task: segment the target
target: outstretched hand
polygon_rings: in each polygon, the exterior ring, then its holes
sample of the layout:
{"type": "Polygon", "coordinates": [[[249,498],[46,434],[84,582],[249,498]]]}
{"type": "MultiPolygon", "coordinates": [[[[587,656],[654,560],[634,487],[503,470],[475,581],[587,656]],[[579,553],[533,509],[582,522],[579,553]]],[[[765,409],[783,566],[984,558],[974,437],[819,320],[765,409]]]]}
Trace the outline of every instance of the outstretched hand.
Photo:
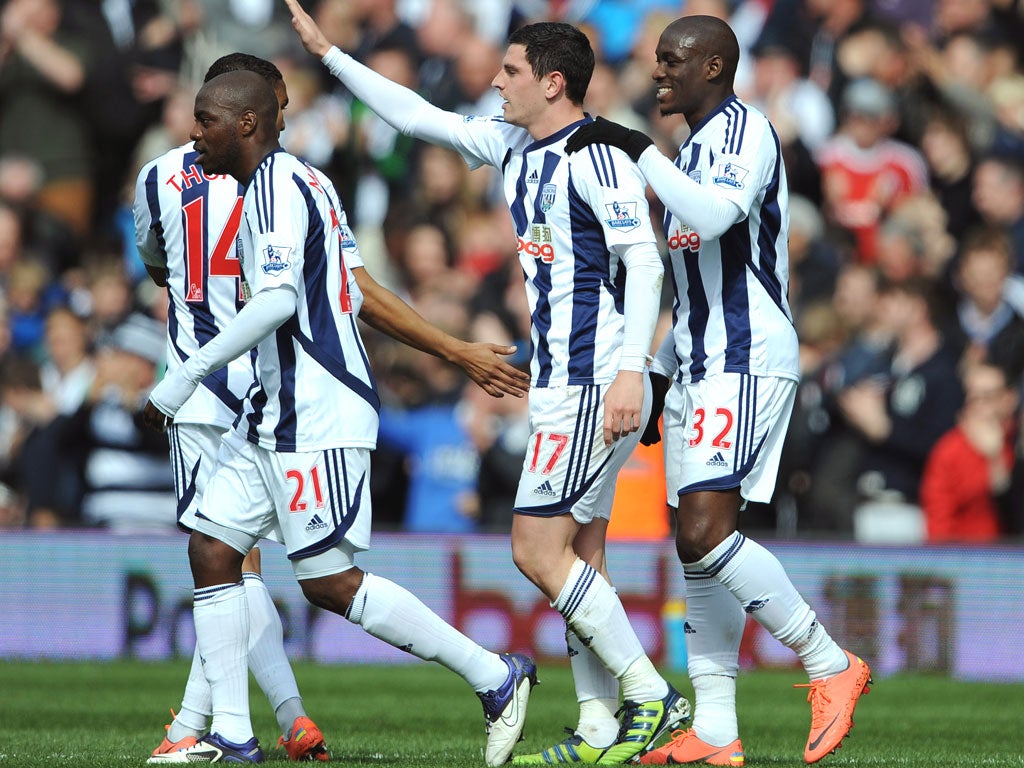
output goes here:
{"type": "Polygon", "coordinates": [[[292,25],[297,32],[303,45],[309,53],[321,58],[330,50],[331,44],[312,18],[301,6],[298,0],[284,0],[292,16],[292,25]]]}
{"type": "Polygon", "coordinates": [[[480,342],[472,343],[467,342],[455,362],[463,369],[468,376],[491,396],[500,398],[507,394],[517,397],[524,397],[529,390],[530,375],[506,362],[499,356],[507,356],[515,354],[517,347],[480,342]]]}
{"type": "MultiPolygon", "coordinates": [[[[591,123],[585,124],[575,131],[569,138],[566,144],[566,153],[570,154],[593,144],[604,144],[617,147],[627,153],[633,161],[637,162],[642,153],[654,143],[646,134],[600,117],[598,117],[591,123]]],[[[288,0],[289,4],[296,0],[288,0]]]]}

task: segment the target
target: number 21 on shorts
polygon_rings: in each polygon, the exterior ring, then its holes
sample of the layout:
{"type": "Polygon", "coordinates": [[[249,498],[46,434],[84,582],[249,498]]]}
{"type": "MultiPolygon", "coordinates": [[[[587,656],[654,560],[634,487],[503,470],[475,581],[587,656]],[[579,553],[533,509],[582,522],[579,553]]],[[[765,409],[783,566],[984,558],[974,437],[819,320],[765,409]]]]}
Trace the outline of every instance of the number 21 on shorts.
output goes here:
{"type": "Polygon", "coordinates": [[[309,501],[313,502],[316,509],[321,509],[325,506],[322,482],[321,481],[319,467],[315,465],[307,472],[303,472],[297,469],[289,469],[286,474],[288,481],[294,484],[294,488],[289,505],[289,512],[303,512],[307,510],[309,501]],[[310,494],[312,499],[303,499],[310,494]]]}

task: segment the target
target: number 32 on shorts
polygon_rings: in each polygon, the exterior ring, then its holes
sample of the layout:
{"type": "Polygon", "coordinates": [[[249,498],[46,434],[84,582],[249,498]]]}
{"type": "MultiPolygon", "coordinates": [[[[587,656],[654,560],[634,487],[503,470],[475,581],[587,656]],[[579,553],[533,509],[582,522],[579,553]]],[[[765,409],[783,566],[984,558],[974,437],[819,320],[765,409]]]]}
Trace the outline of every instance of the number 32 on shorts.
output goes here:
{"type": "Polygon", "coordinates": [[[694,421],[692,427],[693,432],[688,442],[689,447],[694,447],[700,444],[708,433],[715,432],[711,443],[714,448],[731,449],[731,441],[725,439],[731,430],[735,419],[730,409],[720,407],[715,410],[715,417],[712,423],[705,424],[706,418],[706,410],[702,407],[694,410],[694,421]]]}

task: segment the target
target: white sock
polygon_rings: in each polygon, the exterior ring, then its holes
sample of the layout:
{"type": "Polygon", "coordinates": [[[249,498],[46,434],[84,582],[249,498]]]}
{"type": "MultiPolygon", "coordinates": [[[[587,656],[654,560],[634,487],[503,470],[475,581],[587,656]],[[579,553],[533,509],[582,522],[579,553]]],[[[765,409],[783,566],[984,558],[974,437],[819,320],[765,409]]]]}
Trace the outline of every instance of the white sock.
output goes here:
{"type": "Polygon", "coordinates": [[[615,715],[618,705],[619,683],[589,648],[583,644],[572,630],[566,627],[567,648],[580,710],[579,721],[575,730],[589,745],[600,748],[610,746],[617,736],[618,722],[615,715]]]}
{"type": "Polygon", "coordinates": [[[685,621],[688,670],[695,692],[694,729],[702,740],[715,746],[726,746],[738,737],[735,695],[735,679],[738,673],[738,654],[747,615],[727,588],[713,578],[706,578],[696,564],[684,564],[686,579],[686,617],[685,621]]]}
{"type": "Polygon", "coordinates": [[[249,630],[248,665],[275,712],[281,732],[287,736],[295,718],[305,715],[295,678],[284,650],[283,627],[277,609],[261,576],[253,572],[244,572],[243,576],[249,612],[249,630]]]}
{"type": "Polygon", "coordinates": [[[462,677],[478,693],[498,689],[508,678],[509,668],[498,655],[483,648],[444,621],[412,594],[399,585],[384,578],[365,573],[362,583],[353,598],[346,617],[371,635],[424,660],[436,661],[462,677]]]}
{"type": "Polygon", "coordinates": [[[195,650],[181,705],[167,732],[167,738],[172,742],[176,742],[188,736],[198,737],[205,734],[212,711],[210,687],[203,671],[198,650],[195,650]]]}
{"type": "Polygon", "coordinates": [[[796,652],[811,679],[829,676],[843,671],[848,665],[845,654],[817,621],[814,612],[796,590],[777,558],[766,549],[738,532],[734,533],[694,566],[720,581],[737,598],[744,609],[782,643],[796,652]]]}
{"type": "Polygon", "coordinates": [[[194,619],[198,648],[206,678],[210,682],[213,720],[210,730],[233,743],[243,743],[254,737],[249,717],[247,653],[249,629],[248,609],[244,586],[240,582],[235,584],[223,584],[194,590],[194,619]]]}
{"type": "Polygon", "coordinates": [[[718,674],[709,674],[691,678],[695,693],[695,700],[700,703],[695,707],[693,727],[699,738],[711,745],[718,747],[725,747],[739,737],[736,713],[736,678],[718,674]]]}
{"type": "Polygon", "coordinates": [[[566,582],[552,606],[562,614],[567,624],[621,684],[623,698],[639,702],[651,701],[663,698],[668,693],[668,684],[657,672],[646,656],[638,639],[614,590],[603,577],[578,557],[572,567],[566,582]]]}

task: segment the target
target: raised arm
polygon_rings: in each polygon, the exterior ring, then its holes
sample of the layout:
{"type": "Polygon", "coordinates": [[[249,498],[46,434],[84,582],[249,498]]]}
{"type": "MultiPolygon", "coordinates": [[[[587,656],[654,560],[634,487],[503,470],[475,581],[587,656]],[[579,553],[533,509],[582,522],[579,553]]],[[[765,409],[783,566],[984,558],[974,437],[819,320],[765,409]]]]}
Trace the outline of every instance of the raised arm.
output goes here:
{"type": "Polygon", "coordinates": [[[516,353],[516,347],[486,343],[472,343],[455,338],[430,323],[397,296],[376,282],[364,268],[358,267],[352,270],[364,298],[359,317],[377,330],[400,342],[458,365],[475,382],[491,396],[502,397],[507,394],[522,398],[529,388],[529,375],[501,360],[500,355],[510,355],[516,353]]]}
{"type": "Polygon", "coordinates": [[[285,0],[292,15],[292,23],[307,51],[321,59],[331,72],[361,101],[399,132],[433,143],[455,148],[450,139],[451,127],[462,123],[462,116],[435,107],[413,91],[386,78],[355,60],[330,43],[312,18],[302,8],[297,0],[285,0]]]}

